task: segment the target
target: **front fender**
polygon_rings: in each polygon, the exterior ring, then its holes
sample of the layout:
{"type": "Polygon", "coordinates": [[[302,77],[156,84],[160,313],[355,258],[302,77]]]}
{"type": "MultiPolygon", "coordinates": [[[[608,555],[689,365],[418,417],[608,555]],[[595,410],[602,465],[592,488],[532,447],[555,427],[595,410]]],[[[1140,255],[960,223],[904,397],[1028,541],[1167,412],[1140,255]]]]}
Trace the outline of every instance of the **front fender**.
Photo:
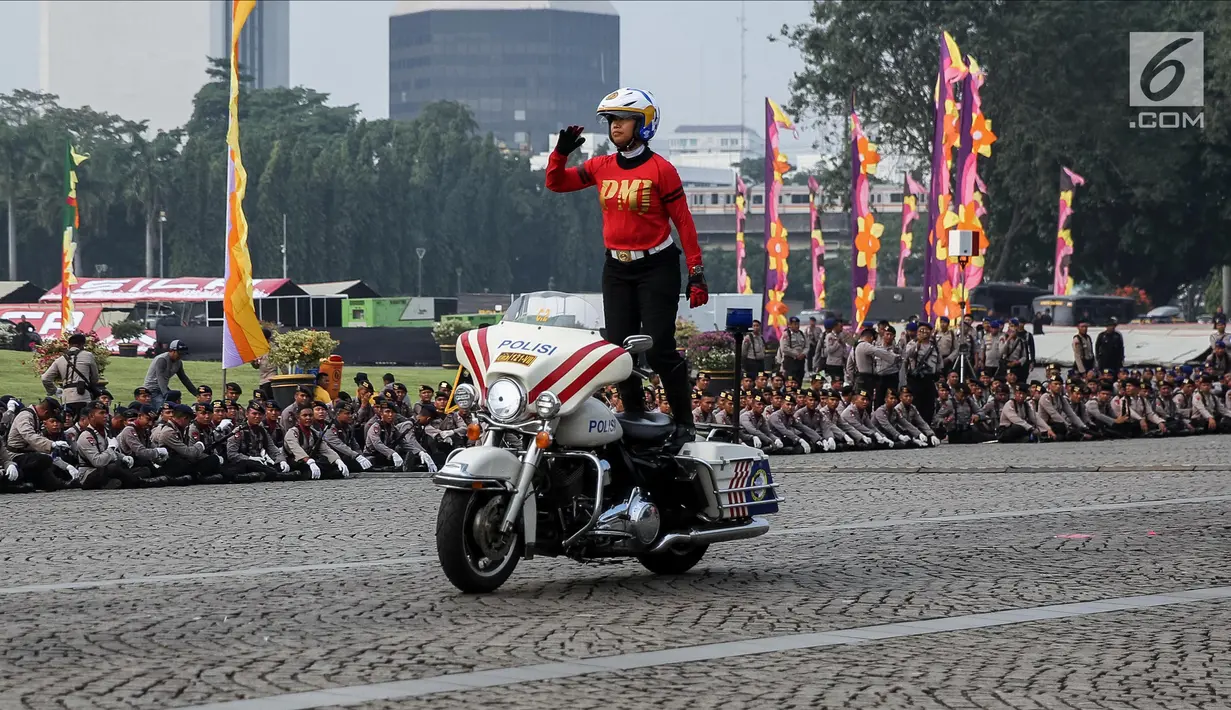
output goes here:
{"type": "Polygon", "coordinates": [[[446,461],[445,465],[431,478],[434,484],[442,487],[463,490],[497,490],[510,491],[515,490],[522,462],[512,453],[506,449],[490,446],[479,446],[459,450],[446,461]]]}

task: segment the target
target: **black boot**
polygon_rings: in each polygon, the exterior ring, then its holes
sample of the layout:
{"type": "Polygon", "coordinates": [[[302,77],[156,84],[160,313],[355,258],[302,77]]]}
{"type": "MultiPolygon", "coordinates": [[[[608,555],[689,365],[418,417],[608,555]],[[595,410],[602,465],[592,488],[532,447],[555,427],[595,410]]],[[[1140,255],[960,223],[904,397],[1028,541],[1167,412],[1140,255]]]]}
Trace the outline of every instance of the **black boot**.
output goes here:
{"type": "Polygon", "coordinates": [[[166,486],[169,484],[169,480],[166,476],[158,475],[142,479],[139,487],[144,488],[153,488],[166,486]]]}

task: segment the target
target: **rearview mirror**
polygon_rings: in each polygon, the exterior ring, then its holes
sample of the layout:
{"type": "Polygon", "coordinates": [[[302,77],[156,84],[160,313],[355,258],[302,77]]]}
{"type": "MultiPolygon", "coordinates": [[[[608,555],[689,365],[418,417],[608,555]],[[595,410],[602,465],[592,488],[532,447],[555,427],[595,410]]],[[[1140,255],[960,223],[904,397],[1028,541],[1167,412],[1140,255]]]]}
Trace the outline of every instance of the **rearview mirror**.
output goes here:
{"type": "Polygon", "coordinates": [[[634,335],[627,337],[624,341],[623,346],[625,350],[634,355],[645,352],[651,349],[653,345],[653,338],[648,335],[634,335]]]}

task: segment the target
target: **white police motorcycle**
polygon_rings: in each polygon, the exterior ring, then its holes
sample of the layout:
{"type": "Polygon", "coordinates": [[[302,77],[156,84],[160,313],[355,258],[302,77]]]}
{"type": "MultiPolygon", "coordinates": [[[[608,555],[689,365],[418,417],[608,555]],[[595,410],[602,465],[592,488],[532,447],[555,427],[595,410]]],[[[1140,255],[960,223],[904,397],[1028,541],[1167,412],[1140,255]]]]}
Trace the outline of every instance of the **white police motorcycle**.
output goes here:
{"type": "Polygon", "coordinates": [[[655,574],[679,574],[697,565],[710,544],[760,536],[768,531],[768,522],[757,516],[776,513],[780,502],[765,454],[757,448],[713,441],[687,443],[676,453],[663,449],[675,427],[669,417],[658,413],[632,419],[613,412],[595,395],[602,387],[626,380],[634,371],[634,357],[652,346],[649,336],[631,336],[622,347],[609,343],[600,336],[598,310],[582,297],[555,292],[536,292],[519,297],[499,324],[462,333],[457,342],[458,357],[474,382],[457,386],[454,402],[475,411],[485,426],[472,425],[467,435],[477,444],[454,452],[432,479],[445,490],[438,513],[436,538],[439,561],[448,579],[463,592],[480,593],[496,590],[511,576],[521,558],[566,556],[581,561],[609,558],[634,558],[655,574]]]}

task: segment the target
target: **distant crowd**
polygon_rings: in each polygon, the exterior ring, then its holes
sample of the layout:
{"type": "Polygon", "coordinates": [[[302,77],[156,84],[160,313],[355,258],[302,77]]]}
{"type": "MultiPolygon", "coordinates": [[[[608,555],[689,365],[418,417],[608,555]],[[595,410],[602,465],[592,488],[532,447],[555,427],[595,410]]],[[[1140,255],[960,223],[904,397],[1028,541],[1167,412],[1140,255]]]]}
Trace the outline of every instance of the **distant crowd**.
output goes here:
{"type": "Polygon", "coordinates": [[[374,470],[435,471],[451,450],[466,444],[473,418],[468,411],[450,408],[450,382],[419,386],[417,399],[410,398],[408,388],[386,373],[378,390],[363,372],[355,376],[354,396],[344,391],[331,397],[322,375],[315,386],[299,386],[289,407],[280,406],[267,387],[252,392],[244,404],[242,387],[230,382],[219,399],[208,385],[194,386],[183,371],[184,344],[174,341],[151,362],[145,384],[134,389],[132,401],[125,405],[98,384],[97,366],[80,335],[69,337],[69,350],[53,363],[42,379],[49,396],[28,405],[9,395],[0,396],[0,492],[54,491],[69,488],[104,489],[347,478],[354,472],[374,470]],[[169,385],[175,377],[196,397],[190,400],[169,385]]]}

